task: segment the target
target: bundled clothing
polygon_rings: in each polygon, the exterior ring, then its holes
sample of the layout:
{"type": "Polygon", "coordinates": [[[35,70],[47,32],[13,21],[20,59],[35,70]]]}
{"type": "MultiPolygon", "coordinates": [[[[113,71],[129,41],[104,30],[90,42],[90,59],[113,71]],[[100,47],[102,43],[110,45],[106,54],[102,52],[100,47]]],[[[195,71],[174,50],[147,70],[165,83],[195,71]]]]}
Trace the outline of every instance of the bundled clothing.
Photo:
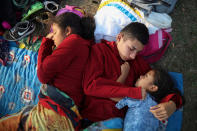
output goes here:
{"type": "MultiPolygon", "coordinates": [[[[121,66],[124,62],[120,58],[116,43],[114,42],[102,41],[102,43],[96,44],[92,48],[91,53],[86,69],[84,76],[83,83],[83,88],[86,96],[83,108],[81,112],[82,117],[86,118],[93,122],[105,120],[110,118],[119,117],[123,118],[126,112],[126,107],[120,110],[115,107],[116,102],[109,99],[112,98],[117,98],[130,97],[136,99],[142,99],[141,92],[141,87],[132,87],[140,76],[143,75],[151,69],[151,68],[141,56],[137,55],[135,59],[128,61],[130,65],[130,71],[124,85],[123,84],[116,82],[117,78],[121,75],[121,66]]],[[[181,106],[182,102],[181,96],[177,94],[171,94],[163,98],[161,102],[166,102],[172,99],[176,104],[178,109],[181,106]]]]}

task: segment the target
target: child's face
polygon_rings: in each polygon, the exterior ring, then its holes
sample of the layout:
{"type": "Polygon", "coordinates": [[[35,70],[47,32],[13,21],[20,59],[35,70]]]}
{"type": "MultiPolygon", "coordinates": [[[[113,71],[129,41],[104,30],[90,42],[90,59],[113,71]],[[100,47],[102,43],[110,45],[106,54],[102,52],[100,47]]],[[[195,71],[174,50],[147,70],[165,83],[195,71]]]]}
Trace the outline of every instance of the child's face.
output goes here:
{"type": "Polygon", "coordinates": [[[60,27],[56,24],[54,23],[52,26],[53,31],[53,35],[52,39],[53,39],[56,46],[57,48],[61,43],[65,38],[66,36],[67,35],[63,32],[65,31],[62,31],[60,27]]]}
{"type": "Polygon", "coordinates": [[[154,85],[154,71],[152,70],[148,72],[144,75],[140,76],[140,77],[137,81],[135,85],[137,87],[141,87],[147,90],[148,91],[152,92],[152,88],[154,85]]]}
{"type": "Polygon", "coordinates": [[[119,53],[120,56],[122,60],[127,61],[127,60],[131,60],[135,59],[136,56],[139,51],[143,50],[144,46],[141,42],[136,39],[127,39],[125,40],[122,35],[123,34],[119,34],[117,37],[117,46],[119,53]]]}

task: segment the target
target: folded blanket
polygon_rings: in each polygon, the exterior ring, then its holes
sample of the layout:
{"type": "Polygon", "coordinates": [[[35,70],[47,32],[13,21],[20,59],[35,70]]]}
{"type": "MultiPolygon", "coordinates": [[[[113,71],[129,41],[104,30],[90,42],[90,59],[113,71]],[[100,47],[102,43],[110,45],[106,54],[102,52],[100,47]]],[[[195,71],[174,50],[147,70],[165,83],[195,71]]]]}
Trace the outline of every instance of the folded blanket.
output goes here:
{"type": "Polygon", "coordinates": [[[67,95],[56,88],[52,86],[46,85],[45,85],[41,87],[40,100],[37,105],[24,107],[23,110],[18,113],[12,115],[8,117],[4,117],[4,118],[0,120],[0,129],[7,130],[31,130],[29,129],[36,130],[52,130],[50,131],[58,130],[56,131],[63,130],[75,131],[79,130],[81,117],[78,112],[78,110],[72,99],[67,95]]]}

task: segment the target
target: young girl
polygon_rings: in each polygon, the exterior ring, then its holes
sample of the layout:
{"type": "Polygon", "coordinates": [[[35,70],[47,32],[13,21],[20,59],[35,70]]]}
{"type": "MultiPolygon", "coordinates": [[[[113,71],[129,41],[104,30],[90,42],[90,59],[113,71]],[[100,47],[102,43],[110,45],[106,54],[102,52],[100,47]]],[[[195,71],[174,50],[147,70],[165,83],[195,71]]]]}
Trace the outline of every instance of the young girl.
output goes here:
{"type": "MultiPolygon", "coordinates": [[[[159,120],[155,118],[151,112],[150,107],[154,106],[161,102],[162,98],[163,98],[167,95],[174,93],[181,95],[180,91],[176,88],[174,88],[174,84],[173,81],[168,73],[163,70],[158,70],[154,69],[149,71],[149,72],[142,76],[137,80],[135,85],[136,87],[140,87],[144,89],[144,93],[145,95],[147,91],[147,97],[143,100],[138,100],[126,97],[119,101],[116,105],[116,107],[120,109],[127,105],[129,107],[127,111],[126,115],[124,119],[124,131],[136,130],[137,131],[145,131],[143,130],[150,131],[157,131],[159,126],[159,120]]],[[[116,80],[119,82],[123,83],[127,75],[127,70],[129,70],[129,67],[128,63],[124,63],[121,67],[122,71],[120,77],[116,80]]]]}
{"type": "Polygon", "coordinates": [[[49,33],[46,37],[43,38],[38,54],[38,61],[37,74],[39,79],[43,85],[39,96],[39,100],[38,104],[34,106],[26,107],[20,112],[8,118],[0,119],[0,129],[9,130],[68,130],[72,131],[79,130],[81,117],[77,109],[80,108],[83,97],[83,91],[81,85],[82,74],[89,55],[89,50],[94,38],[94,33],[95,25],[93,17],[83,17],[81,18],[77,15],[71,12],[67,12],[56,17],[53,22],[52,27],[53,32],[49,33]]]}
{"type": "Polygon", "coordinates": [[[94,29],[95,27],[93,18],[89,17],[85,17],[81,18],[77,15],[73,13],[68,12],[63,14],[56,17],[53,22],[52,27],[53,32],[49,33],[46,38],[44,37],[41,44],[38,54],[38,65],[37,74],[40,81],[44,84],[48,84],[54,86],[65,93],[72,98],[77,106],[79,107],[83,97],[82,89],[81,84],[82,74],[89,55],[89,51],[91,43],[94,37],[94,29]]]}

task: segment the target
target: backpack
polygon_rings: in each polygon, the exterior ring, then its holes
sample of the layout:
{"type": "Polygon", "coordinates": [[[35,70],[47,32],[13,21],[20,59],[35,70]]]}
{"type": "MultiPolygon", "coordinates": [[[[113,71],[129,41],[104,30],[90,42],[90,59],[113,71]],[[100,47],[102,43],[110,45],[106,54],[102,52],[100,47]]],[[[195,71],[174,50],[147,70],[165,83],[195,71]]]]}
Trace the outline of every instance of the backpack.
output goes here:
{"type": "Polygon", "coordinates": [[[140,52],[140,56],[141,54],[147,62],[150,63],[150,64],[155,62],[159,60],[164,54],[164,53],[169,45],[172,39],[171,35],[170,35],[168,30],[161,29],[159,30],[154,34],[149,35],[149,40],[148,44],[144,46],[144,49],[140,52]]]}
{"type": "Polygon", "coordinates": [[[169,13],[167,14],[171,13],[174,8],[175,4],[176,4],[177,0],[128,0],[128,2],[132,5],[130,6],[135,6],[145,11],[147,15],[148,14],[152,11],[158,12],[161,13],[169,13]]]}

